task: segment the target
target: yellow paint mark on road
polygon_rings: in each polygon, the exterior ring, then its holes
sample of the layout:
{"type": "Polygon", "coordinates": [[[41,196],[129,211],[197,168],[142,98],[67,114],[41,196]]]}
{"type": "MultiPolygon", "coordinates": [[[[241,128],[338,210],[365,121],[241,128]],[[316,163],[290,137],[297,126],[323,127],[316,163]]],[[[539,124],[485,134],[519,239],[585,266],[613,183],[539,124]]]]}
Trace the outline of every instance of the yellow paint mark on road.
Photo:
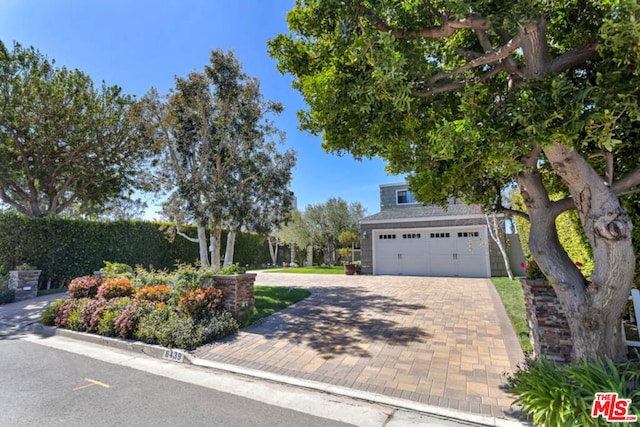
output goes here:
{"type": "Polygon", "coordinates": [[[85,378],[85,382],[86,381],[90,383],[82,386],[72,389],[72,391],[76,391],[93,386],[97,385],[101,386],[105,388],[109,388],[111,387],[107,384],[103,383],[99,381],[88,378],[85,378]]]}

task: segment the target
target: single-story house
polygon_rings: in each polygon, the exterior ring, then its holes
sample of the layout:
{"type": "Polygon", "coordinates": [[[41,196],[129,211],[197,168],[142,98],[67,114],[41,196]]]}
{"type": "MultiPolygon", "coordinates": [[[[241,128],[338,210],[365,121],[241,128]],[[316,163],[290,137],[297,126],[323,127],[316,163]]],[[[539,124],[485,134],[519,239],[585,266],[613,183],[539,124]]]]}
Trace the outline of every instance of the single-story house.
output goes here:
{"type": "Polygon", "coordinates": [[[406,183],[380,185],[380,212],[360,220],[362,274],[386,275],[450,276],[473,277],[507,276],[504,261],[498,247],[489,236],[485,215],[478,205],[468,205],[452,199],[446,209],[439,206],[425,206],[415,201],[406,183]]]}

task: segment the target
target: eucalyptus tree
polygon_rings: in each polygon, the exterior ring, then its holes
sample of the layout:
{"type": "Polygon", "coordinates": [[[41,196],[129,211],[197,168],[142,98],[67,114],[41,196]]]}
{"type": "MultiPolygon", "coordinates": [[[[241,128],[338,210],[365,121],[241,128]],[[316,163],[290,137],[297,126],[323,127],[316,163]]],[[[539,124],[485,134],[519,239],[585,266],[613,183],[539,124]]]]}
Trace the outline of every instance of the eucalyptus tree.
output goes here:
{"type": "Polygon", "coordinates": [[[293,86],[303,94],[309,109],[300,113],[301,128],[322,136],[325,150],[362,157],[379,156],[388,161],[391,172],[405,172],[416,199],[425,203],[443,203],[452,196],[483,205],[489,211],[505,212],[527,219],[531,224],[530,251],[559,297],[571,328],[575,357],[624,359],[619,320],[633,281],[635,259],[632,243],[632,221],[619,199],[639,189],[640,169],[638,160],[640,45],[640,9],[636,0],[461,1],[433,0],[298,0],[287,16],[290,32],[269,41],[270,53],[277,58],[279,70],[293,75],[293,86]],[[559,242],[554,219],[564,211],[576,209],[594,255],[594,270],[590,278],[584,277],[559,242]],[[526,204],[526,213],[501,205],[501,191],[515,182],[526,204]],[[559,193],[562,197],[554,200],[548,195],[559,193]]]}
{"type": "Polygon", "coordinates": [[[0,41],[0,164],[0,200],[22,214],[37,217],[66,212],[100,212],[105,205],[116,199],[126,197],[129,190],[134,188],[149,148],[139,136],[130,117],[130,111],[135,99],[123,94],[120,87],[103,84],[97,88],[90,77],[80,71],[55,66],[55,61],[49,59],[33,47],[25,48],[15,42],[12,51],[0,41]]]}
{"type": "Polygon", "coordinates": [[[203,266],[220,267],[222,228],[229,228],[226,263],[232,263],[236,231],[242,227],[262,231],[287,219],[286,215],[293,199],[289,186],[296,156],[293,150],[279,152],[277,148],[283,137],[269,116],[283,111],[280,103],[265,100],[260,92],[259,80],[246,76],[233,53],[214,50],[203,72],[192,72],[186,77],[176,77],[176,83],[169,95],[162,97],[154,89],[145,95],[139,117],[140,126],[144,127],[150,139],[157,141],[160,152],[156,167],[159,186],[170,194],[163,205],[163,213],[175,223],[174,232],[198,242],[200,246],[200,259],[203,266]],[[187,236],[179,231],[180,222],[192,222],[197,224],[198,234],[196,238],[187,236]]]}

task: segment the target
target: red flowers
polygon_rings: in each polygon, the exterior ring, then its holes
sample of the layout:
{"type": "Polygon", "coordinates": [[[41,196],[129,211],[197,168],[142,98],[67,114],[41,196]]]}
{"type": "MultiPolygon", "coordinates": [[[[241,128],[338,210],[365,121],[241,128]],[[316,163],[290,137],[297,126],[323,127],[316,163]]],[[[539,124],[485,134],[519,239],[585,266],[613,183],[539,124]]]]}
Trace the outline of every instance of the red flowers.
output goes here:
{"type": "Polygon", "coordinates": [[[582,267],[583,265],[580,261],[576,261],[575,264],[577,267],[582,267]]]}

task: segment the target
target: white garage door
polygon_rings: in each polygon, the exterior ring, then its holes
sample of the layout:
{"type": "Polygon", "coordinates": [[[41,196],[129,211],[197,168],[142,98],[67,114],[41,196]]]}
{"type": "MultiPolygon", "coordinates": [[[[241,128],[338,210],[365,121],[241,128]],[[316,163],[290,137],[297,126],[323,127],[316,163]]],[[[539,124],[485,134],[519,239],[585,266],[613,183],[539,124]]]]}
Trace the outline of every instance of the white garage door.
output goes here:
{"type": "Polygon", "coordinates": [[[374,264],[374,274],[444,276],[479,277],[490,277],[486,232],[484,227],[458,227],[456,228],[383,230],[374,232],[373,250],[374,264]]]}

